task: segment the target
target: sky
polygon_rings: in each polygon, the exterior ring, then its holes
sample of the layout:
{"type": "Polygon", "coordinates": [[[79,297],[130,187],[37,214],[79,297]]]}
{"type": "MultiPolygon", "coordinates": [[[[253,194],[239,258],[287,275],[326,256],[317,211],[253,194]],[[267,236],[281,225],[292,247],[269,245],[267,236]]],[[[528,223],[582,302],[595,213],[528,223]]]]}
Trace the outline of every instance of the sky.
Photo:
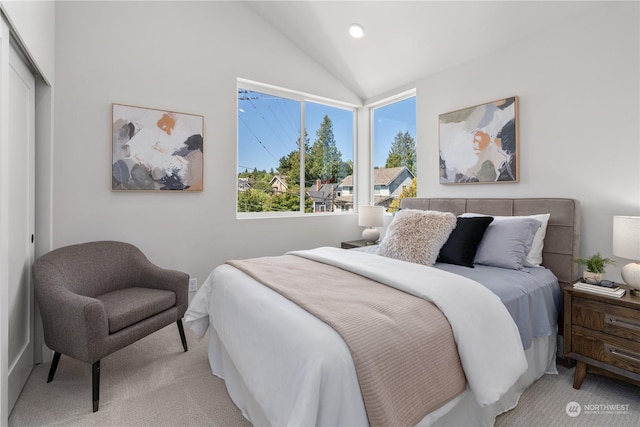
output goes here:
{"type": "MultiPolygon", "coordinates": [[[[300,134],[300,102],[258,92],[239,93],[238,108],[238,172],[255,169],[268,171],[277,169],[280,158],[297,149],[296,142],[300,134]]],[[[415,138],[415,97],[379,108],[374,111],[374,165],[383,167],[391,144],[397,133],[408,131],[415,138]]],[[[353,111],[306,101],[305,106],[305,125],[310,146],[315,141],[317,132],[326,114],[332,121],[335,141],[344,161],[353,160],[353,111]]]]}
{"type": "Polygon", "coordinates": [[[413,97],[400,101],[377,108],[373,110],[373,121],[374,125],[373,136],[373,163],[374,167],[384,167],[392,143],[399,132],[404,133],[408,131],[416,143],[416,98],[413,97]]]}

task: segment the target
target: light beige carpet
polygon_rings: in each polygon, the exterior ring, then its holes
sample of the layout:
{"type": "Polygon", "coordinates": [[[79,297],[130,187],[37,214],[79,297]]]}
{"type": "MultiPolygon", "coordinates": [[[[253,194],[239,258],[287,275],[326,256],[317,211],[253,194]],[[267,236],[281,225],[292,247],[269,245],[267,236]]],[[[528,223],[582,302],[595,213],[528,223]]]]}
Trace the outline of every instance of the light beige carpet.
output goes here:
{"type": "Polygon", "coordinates": [[[569,369],[558,366],[559,375],[544,375],[524,392],[516,408],[499,416],[495,422],[495,427],[530,427],[534,426],[555,427],[567,426],[586,427],[590,426],[597,427],[635,427],[640,426],[640,388],[629,383],[597,375],[588,375],[579,390],[573,389],[573,376],[575,368],[569,369]],[[568,406],[574,410],[568,412],[568,406]],[[578,405],[580,410],[575,410],[578,405]]]}
{"type": "MultiPolygon", "coordinates": [[[[42,364],[35,367],[9,419],[9,427],[52,425],[77,426],[209,426],[239,427],[250,426],[229,398],[223,381],[211,374],[207,356],[207,339],[200,341],[185,327],[190,351],[183,353],[176,325],[171,325],[102,360],[101,371],[100,410],[96,413],[92,413],[91,392],[91,366],[62,356],[54,381],[46,384],[50,363],[42,364]]],[[[567,426],[640,426],[640,388],[620,381],[593,375],[588,375],[580,391],[572,388],[573,371],[560,367],[560,375],[546,375],[524,392],[517,408],[498,417],[496,427],[567,426]],[[580,414],[575,417],[568,416],[566,408],[572,401],[580,405],[580,414]]]]}
{"type": "Polygon", "coordinates": [[[98,412],[92,413],[91,382],[91,366],[62,355],[53,382],[46,383],[50,363],[35,366],[9,418],[9,426],[32,426],[49,425],[84,426],[250,426],[229,398],[223,381],[212,375],[207,358],[207,340],[198,341],[195,335],[185,327],[189,350],[186,354],[182,348],[177,326],[173,324],[101,360],[100,408],[98,412]]]}

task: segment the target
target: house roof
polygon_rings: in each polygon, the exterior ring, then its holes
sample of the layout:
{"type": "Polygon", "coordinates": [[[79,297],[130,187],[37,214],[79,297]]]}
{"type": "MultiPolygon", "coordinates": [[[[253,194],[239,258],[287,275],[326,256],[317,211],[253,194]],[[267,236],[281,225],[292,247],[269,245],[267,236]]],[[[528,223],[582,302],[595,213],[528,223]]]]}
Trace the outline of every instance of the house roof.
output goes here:
{"type": "Polygon", "coordinates": [[[247,189],[252,187],[249,178],[239,177],[238,180],[238,188],[242,188],[247,189]]]}
{"type": "Polygon", "coordinates": [[[331,198],[333,192],[339,185],[334,183],[332,184],[322,184],[319,190],[317,190],[315,185],[311,187],[311,188],[307,190],[307,194],[311,197],[316,201],[324,201],[331,198]]]}
{"type": "Polygon", "coordinates": [[[405,169],[413,179],[413,174],[404,166],[399,167],[391,168],[380,168],[374,169],[374,185],[390,185],[405,169]]]}
{"type": "MultiPolygon", "coordinates": [[[[404,166],[399,167],[391,168],[378,168],[374,169],[374,185],[383,185],[388,186],[395,179],[406,169],[413,178],[413,174],[404,166]]],[[[353,186],[353,180],[352,175],[348,175],[350,176],[345,177],[341,183],[342,186],[353,186]]]]}
{"type": "Polygon", "coordinates": [[[279,181],[283,187],[287,188],[289,186],[287,186],[285,177],[278,176],[276,175],[270,180],[269,184],[272,185],[273,185],[274,181],[279,181]]]}

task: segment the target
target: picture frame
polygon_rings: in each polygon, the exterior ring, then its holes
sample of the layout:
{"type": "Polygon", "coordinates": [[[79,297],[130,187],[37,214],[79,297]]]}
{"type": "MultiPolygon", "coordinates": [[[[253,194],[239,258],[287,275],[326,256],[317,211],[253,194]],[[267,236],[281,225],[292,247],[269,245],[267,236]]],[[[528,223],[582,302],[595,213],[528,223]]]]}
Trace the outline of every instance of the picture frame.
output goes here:
{"type": "Polygon", "coordinates": [[[188,192],[203,191],[203,127],[204,117],[199,115],[113,103],[112,108],[112,191],[159,191],[168,190],[188,192]]]}
{"type": "Polygon", "coordinates": [[[518,97],[514,96],[439,115],[440,184],[455,184],[514,183],[519,182],[518,97]]]}

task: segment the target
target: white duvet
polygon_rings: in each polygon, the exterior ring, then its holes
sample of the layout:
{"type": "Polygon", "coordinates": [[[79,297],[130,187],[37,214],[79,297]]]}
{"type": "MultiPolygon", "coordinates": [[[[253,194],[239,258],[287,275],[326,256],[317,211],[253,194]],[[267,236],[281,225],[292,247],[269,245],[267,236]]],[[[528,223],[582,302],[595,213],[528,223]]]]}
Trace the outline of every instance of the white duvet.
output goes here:
{"type": "MultiPolygon", "coordinates": [[[[185,316],[186,323],[198,335],[203,336],[210,325],[215,330],[213,346],[222,346],[221,353],[228,355],[243,381],[243,389],[247,390],[263,412],[260,416],[272,425],[367,425],[366,414],[348,347],[334,330],[299,307],[229,265],[223,265],[215,269],[194,297],[185,316]]],[[[442,270],[365,253],[334,248],[319,248],[314,250],[291,252],[296,255],[339,267],[370,278],[431,301],[440,308],[450,322],[470,391],[480,406],[492,405],[510,388],[527,368],[527,364],[517,327],[499,298],[477,282],[442,270]]],[[[223,376],[222,361],[211,367],[216,375],[223,376]]],[[[247,409],[241,407],[248,418],[247,409]]]]}

